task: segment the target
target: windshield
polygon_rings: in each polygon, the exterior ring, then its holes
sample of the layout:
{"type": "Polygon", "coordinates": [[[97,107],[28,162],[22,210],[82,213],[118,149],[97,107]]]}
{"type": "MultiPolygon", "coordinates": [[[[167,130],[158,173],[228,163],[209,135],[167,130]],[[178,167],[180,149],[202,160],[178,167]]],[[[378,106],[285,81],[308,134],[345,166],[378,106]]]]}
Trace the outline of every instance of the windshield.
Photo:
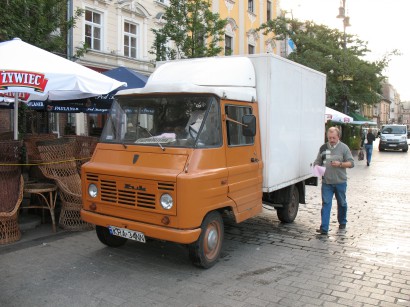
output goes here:
{"type": "Polygon", "coordinates": [[[166,147],[215,147],[221,145],[221,119],[219,109],[219,102],[215,96],[195,95],[189,95],[149,96],[120,96],[115,99],[112,106],[106,123],[100,141],[104,143],[120,143],[125,145],[138,144],[138,145],[166,147]]]}
{"type": "Polygon", "coordinates": [[[406,134],[406,127],[404,126],[386,126],[388,127],[384,127],[381,133],[386,134],[406,134]]]}

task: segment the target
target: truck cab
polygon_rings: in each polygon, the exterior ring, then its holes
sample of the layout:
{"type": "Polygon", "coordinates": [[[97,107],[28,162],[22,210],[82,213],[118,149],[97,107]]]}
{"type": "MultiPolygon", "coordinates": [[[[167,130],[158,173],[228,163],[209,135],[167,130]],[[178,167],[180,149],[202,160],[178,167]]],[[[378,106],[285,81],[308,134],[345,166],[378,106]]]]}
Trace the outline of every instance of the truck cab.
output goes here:
{"type": "MultiPolygon", "coordinates": [[[[159,81],[160,87],[152,79],[150,84],[138,94],[132,91],[120,93],[113,104],[99,143],[91,160],[82,170],[84,206],[82,212],[83,219],[97,225],[97,235],[103,243],[113,246],[122,245],[125,237],[144,242],[145,236],[189,245],[191,261],[201,266],[208,267],[218,258],[223,237],[223,225],[221,214],[224,210],[232,211],[238,223],[262,211],[262,163],[258,131],[256,125],[258,111],[256,103],[251,98],[254,89],[236,94],[236,89],[218,90],[184,84],[165,84],[159,81]],[[242,96],[250,101],[238,100],[242,96]]],[[[254,81],[253,72],[246,71],[241,74],[254,81]]]]}

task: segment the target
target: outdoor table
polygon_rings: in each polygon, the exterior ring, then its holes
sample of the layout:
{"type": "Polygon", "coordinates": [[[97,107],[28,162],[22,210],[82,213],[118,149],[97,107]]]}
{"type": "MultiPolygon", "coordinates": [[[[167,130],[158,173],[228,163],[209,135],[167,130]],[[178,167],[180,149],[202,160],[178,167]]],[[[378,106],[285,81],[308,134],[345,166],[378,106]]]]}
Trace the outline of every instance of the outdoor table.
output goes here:
{"type": "Polygon", "coordinates": [[[52,222],[53,227],[53,231],[56,232],[55,215],[54,211],[56,202],[57,192],[57,185],[50,183],[28,183],[30,184],[25,184],[24,189],[24,193],[35,194],[41,197],[45,201],[46,206],[39,204],[30,205],[32,204],[20,208],[27,208],[29,209],[34,208],[47,209],[50,211],[52,222]]]}

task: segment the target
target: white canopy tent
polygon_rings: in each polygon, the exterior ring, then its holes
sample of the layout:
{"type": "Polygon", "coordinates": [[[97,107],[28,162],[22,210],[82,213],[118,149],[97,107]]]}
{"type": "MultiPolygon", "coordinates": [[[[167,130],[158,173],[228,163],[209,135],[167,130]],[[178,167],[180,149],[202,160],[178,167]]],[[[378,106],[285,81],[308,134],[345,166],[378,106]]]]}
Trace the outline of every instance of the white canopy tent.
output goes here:
{"type": "Polygon", "coordinates": [[[116,80],[64,58],[24,42],[18,38],[12,40],[0,43],[0,94],[7,94],[14,93],[14,138],[18,139],[18,97],[17,93],[26,93],[30,94],[29,100],[66,100],[86,98],[106,94],[126,84],[116,80]]]}

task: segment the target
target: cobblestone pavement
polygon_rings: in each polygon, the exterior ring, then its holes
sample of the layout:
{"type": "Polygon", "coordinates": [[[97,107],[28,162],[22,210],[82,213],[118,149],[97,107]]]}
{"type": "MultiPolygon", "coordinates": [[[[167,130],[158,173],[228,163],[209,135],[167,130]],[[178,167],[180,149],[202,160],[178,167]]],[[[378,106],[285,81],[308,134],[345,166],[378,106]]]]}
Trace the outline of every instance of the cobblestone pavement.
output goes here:
{"type": "Polygon", "coordinates": [[[339,232],[335,214],[336,204],[333,208],[331,228],[328,236],[317,235],[314,230],[320,225],[320,187],[307,187],[307,205],[301,205],[297,220],[291,224],[283,224],[278,221],[275,210],[266,207],[261,214],[237,226],[229,217],[225,217],[225,241],[221,259],[212,269],[204,270],[193,267],[189,261],[186,248],[180,245],[157,241],[151,241],[146,244],[130,242],[118,249],[109,248],[100,244],[93,231],[78,233],[60,233],[44,238],[0,247],[0,306],[236,306],[410,306],[410,171],[410,153],[394,152],[378,152],[376,145],[371,166],[367,167],[365,162],[356,160],[356,167],[349,171],[348,192],[348,228],[339,232]]]}

